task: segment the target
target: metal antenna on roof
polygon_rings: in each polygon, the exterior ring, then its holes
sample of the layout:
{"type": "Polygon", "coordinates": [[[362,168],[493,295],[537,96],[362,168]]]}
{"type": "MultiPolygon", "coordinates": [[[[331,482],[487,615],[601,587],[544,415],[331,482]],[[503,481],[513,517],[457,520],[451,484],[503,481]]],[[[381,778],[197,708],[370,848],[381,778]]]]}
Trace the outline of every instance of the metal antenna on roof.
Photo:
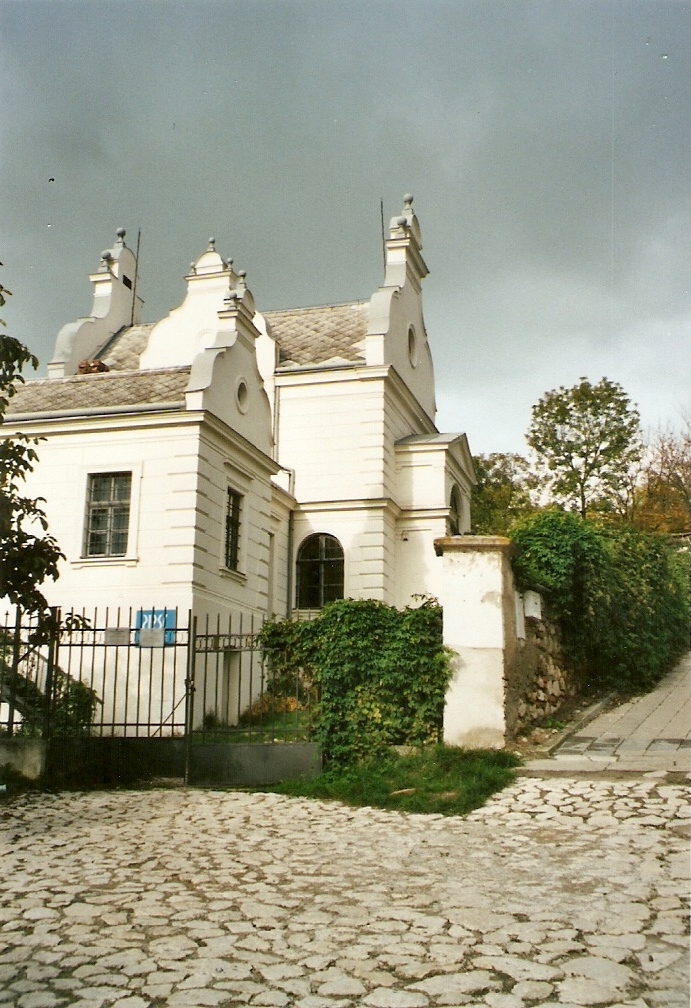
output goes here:
{"type": "Polygon", "coordinates": [[[380,197],[380,213],[381,227],[382,249],[383,257],[384,273],[386,269],[386,248],[385,233],[384,220],[383,197],[380,197]]]}
{"type": "Polygon", "coordinates": [[[137,284],[139,268],[139,258],[141,234],[141,227],[138,232],[136,251],[135,272],[133,284],[133,290],[131,318],[131,322],[130,325],[133,326],[135,313],[137,284]]]}

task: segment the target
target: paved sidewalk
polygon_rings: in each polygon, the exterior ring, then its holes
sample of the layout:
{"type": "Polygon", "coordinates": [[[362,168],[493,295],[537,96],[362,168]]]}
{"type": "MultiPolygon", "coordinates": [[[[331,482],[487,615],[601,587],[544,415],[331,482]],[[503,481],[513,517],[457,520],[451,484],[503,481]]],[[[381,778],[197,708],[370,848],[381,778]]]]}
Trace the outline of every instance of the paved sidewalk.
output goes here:
{"type": "Polygon", "coordinates": [[[691,652],[678,665],[652,692],[605,711],[567,737],[553,752],[550,758],[531,760],[526,764],[525,773],[532,774],[552,773],[617,772],[672,774],[691,774],[691,652]]]}

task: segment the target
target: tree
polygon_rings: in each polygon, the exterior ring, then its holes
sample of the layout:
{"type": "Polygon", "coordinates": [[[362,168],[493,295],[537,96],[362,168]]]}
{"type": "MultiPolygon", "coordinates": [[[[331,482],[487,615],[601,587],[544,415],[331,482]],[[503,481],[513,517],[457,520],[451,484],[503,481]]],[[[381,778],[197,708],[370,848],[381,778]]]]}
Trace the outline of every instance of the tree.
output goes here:
{"type": "Polygon", "coordinates": [[[676,433],[670,428],[658,430],[652,439],[643,473],[636,513],[635,523],[641,528],[668,533],[691,533],[691,417],[684,417],[680,432],[676,433]]]}
{"type": "Polygon", "coordinates": [[[622,515],[630,508],[634,474],[642,456],[639,413],[621,386],[604,377],[594,386],[586,377],[569,389],[563,387],[547,392],[532,409],[532,423],[525,438],[535,454],[537,470],[544,488],[555,502],[585,517],[589,510],[612,511],[622,515]]]}
{"type": "MultiPolygon", "coordinates": [[[[55,539],[50,535],[42,498],[32,498],[22,493],[22,483],[33,468],[38,457],[35,447],[39,439],[20,434],[6,435],[0,436],[0,598],[5,598],[20,610],[37,616],[40,622],[50,619],[50,611],[41,587],[46,578],[57,579],[59,562],[63,555],[55,539]]],[[[22,371],[28,364],[36,368],[39,361],[21,342],[0,331],[0,425],[4,425],[6,410],[18,384],[24,382],[22,371]]],[[[11,292],[0,283],[0,307],[4,306],[11,292]]]]}
{"type": "Polygon", "coordinates": [[[516,520],[534,511],[537,505],[534,499],[535,480],[526,461],[521,455],[509,453],[492,453],[473,457],[473,461],[477,482],[473,489],[471,506],[472,528],[475,534],[505,535],[516,520]]]}

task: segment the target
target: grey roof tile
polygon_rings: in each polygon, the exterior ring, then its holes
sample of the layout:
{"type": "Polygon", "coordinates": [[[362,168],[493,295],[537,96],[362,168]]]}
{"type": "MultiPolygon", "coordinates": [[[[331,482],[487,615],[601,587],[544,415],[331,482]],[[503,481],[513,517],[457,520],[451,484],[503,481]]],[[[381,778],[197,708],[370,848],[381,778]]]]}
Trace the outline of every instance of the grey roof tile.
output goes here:
{"type": "Polygon", "coordinates": [[[6,416],[8,421],[14,416],[53,413],[61,414],[98,411],[106,414],[109,410],[132,406],[141,408],[171,403],[184,404],[184,391],[189,381],[190,367],[145,371],[115,371],[57,379],[45,379],[27,382],[19,387],[10,401],[6,416]]]}
{"type": "Polygon", "coordinates": [[[154,323],[138,325],[122,330],[114,335],[98,354],[98,358],[106,362],[111,370],[132,371],[139,370],[139,358],[146,348],[151,331],[154,327],[154,323]]]}
{"type": "MultiPolygon", "coordinates": [[[[138,371],[139,359],[145,349],[154,323],[126,328],[115,334],[97,356],[109,365],[109,372],[31,381],[18,387],[7,411],[7,416],[30,415],[100,410],[106,414],[108,410],[130,406],[141,407],[173,402],[183,404],[190,367],[138,371]]],[[[342,363],[354,363],[363,361],[362,342],[367,332],[369,302],[351,302],[343,304],[266,312],[265,317],[280,348],[280,367],[286,369],[342,363]]]]}
{"type": "Polygon", "coordinates": [[[324,364],[336,360],[355,363],[363,361],[362,343],[367,332],[369,302],[350,302],[344,304],[266,312],[265,317],[280,348],[280,366],[291,364],[300,366],[324,364]]]}

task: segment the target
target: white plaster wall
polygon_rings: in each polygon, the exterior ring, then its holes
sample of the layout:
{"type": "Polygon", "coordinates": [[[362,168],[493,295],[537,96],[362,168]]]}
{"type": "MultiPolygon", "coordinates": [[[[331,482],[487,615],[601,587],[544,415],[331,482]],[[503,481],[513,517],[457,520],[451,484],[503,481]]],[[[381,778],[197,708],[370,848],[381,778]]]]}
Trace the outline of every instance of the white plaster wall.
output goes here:
{"type": "Polygon", "coordinates": [[[141,299],[134,293],[134,280],[136,272],[136,260],[132,250],[118,243],[112,251],[114,256],[107,268],[89,276],[93,286],[93,302],[90,315],[62,327],[57,336],[53,356],[48,365],[48,374],[53,377],[60,377],[76,374],[79,362],[83,359],[92,359],[119,329],[139,322],[141,299]],[[123,281],[124,276],[130,281],[130,287],[126,286],[123,281]]]}
{"type": "Polygon", "coordinates": [[[194,361],[186,393],[186,405],[188,410],[205,410],[221,420],[269,457],[273,452],[272,418],[269,402],[257,364],[253,339],[251,335],[241,332],[235,335],[233,344],[223,349],[209,349],[197,355],[194,361]]]}
{"type": "Polygon", "coordinates": [[[463,537],[441,540],[443,583],[440,600],[444,611],[444,643],[454,651],[453,677],[447,693],[444,720],[444,739],[449,744],[473,748],[483,747],[500,748],[504,746],[505,726],[504,704],[505,632],[506,606],[504,588],[504,567],[508,541],[497,537],[463,537]]]}
{"type": "Polygon", "coordinates": [[[380,504],[352,503],[343,502],[341,506],[327,509],[316,507],[301,506],[294,517],[294,534],[293,571],[299,545],[309,534],[324,533],[335,535],[344,549],[344,596],[354,598],[372,598],[394,605],[394,559],[390,546],[393,536],[394,521],[388,508],[380,504]]]}
{"type": "Polygon", "coordinates": [[[194,584],[195,610],[212,613],[245,610],[265,614],[268,606],[269,549],[272,513],[270,471],[257,454],[241,451],[242,447],[206,428],[201,432],[199,461],[194,584]],[[223,562],[227,492],[229,487],[241,494],[239,571],[226,571],[223,562]]]}
{"type": "Polygon", "coordinates": [[[407,450],[399,449],[397,453],[397,498],[402,508],[411,509],[445,508],[448,504],[446,489],[446,452],[440,448],[418,449],[407,450]]]}
{"type": "Polygon", "coordinates": [[[207,250],[197,261],[194,267],[196,271],[187,277],[187,290],[183,302],[153,327],[146,349],[140,359],[140,367],[145,370],[191,364],[195,356],[204,349],[213,345],[222,326],[219,321],[218,312],[224,310],[224,299],[237,278],[215,250],[207,250]]]}
{"type": "Polygon", "coordinates": [[[57,582],[46,582],[46,594],[51,604],[88,611],[96,607],[151,608],[178,607],[184,610],[213,601],[222,612],[233,605],[249,609],[260,607],[266,598],[271,491],[269,470],[248,486],[244,554],[251,578],[230,583],[220,570],[225,514],[225,461],[234,457],[231,442],[222,453],[217,435],[201,434],[199,418],[181,414],[136,421],[102,420],[100,425],[78,422],[61,424],[40,447],[38,464],[26,483],[27,492],[45,496],[49,527],[66,556],[57,582]],[[87,558],[83,557],[87,486],[89,474],[112,471],[132,471],[132,495],[127,556],[119,558],[87,558]]]}
{"type": "Polygon", "coordinates": [[[443,591],[442,566],[434,551],[434,540],[446,534],[446,516],[422,515],[412,519],[406,514],[399,519],[396,530],[395,589],[394,604],[399,607],[411,606],[416,604],[413,596],[423,594],[439,599],[443,591]]]}
{"type": "Polygon", "coordinates": [[[408,282],[401,290],[385,288],[372,295],[369,328],[366,344],[367,365],[392,365],[398,374],[410,390],[429,420],[433,423],[436,413],[433,364],[422,313],[422,303],[419,288],[408,282]],[[414,334],[415,352],[409,354],[409,331],[412,327],[414,334]]]}
{"type": "Polygon", "coordinates": [[[349,371],[339,379],[297,382],[282,376],[277,380],[280,424],[277,449],[280,465],[295,471],[295,495],[300,502],[358,499],[371,497],[380,498],[383,492],[382,458],[384,437],[382,384],[380,380],[361,382],[349,371]]]}

